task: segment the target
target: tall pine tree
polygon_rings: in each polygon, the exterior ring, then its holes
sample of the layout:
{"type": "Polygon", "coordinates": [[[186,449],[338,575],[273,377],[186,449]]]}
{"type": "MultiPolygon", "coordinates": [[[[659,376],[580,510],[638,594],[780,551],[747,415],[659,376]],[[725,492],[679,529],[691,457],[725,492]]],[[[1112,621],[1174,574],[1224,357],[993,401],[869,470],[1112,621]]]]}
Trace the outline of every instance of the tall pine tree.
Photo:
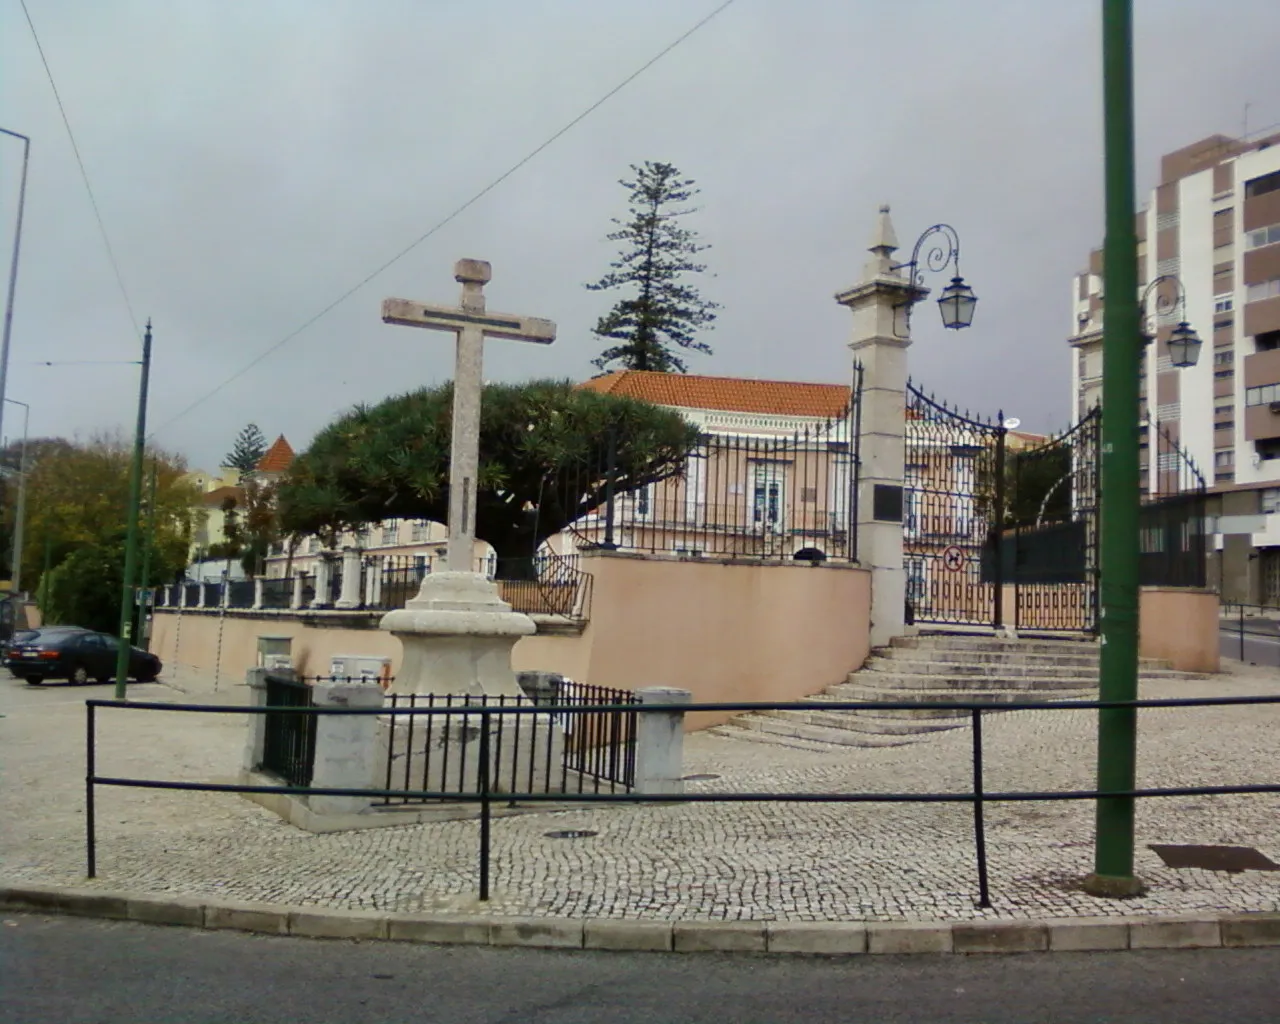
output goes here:
{"type": "Polygon", "coordinates": [[[256,424],[251,423],[241,430],[234,443],[232,451],[225,457],[224,465],[237,469],[243,473],[252,472],[267,450],[266,438],[256,424]]]}
{"type": "Polygon", "coordinates": [[[687,373],[686,365],[677,354],[679,348],[711,355],[711,347],[696,338],[698,329],[712,326],[719,304],[703,299],[697,288],[683,280],[686,276],[704,272],[707,268],[694,258],[710,246],[699,243],[697,233],[681,225],[679,219],[694,211],[685,204],[700,192],[692,179],[684,178],[673,164],[645,162],[643,166],[631,165],[635,180],[618,182],[629,192],[630,211],[628,221],[614,220],[619,229],[606,236],[610,240],[624,243],[609,272],[587,289],[595,291],[621,290],[627,293],[597,324],[593,333],[614,343],[592,362],[602,370],[618,363],[623,369],[687,373]]]}

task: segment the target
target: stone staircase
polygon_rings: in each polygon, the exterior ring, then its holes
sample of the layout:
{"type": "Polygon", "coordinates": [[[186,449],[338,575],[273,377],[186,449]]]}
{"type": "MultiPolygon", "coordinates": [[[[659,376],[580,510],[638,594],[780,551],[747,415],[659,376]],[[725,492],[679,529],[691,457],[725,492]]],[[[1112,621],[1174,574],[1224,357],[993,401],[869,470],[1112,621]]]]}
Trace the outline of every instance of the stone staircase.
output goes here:
{"type": "MultiPolygon", "coordinates": [[[[840,701],[929,702],[964,701],[998,704],[1016,701],[1095,699],[1099,656],[1097,644],[1086,640],[998,639],[993,637],[938,634],[896,638],[888,648],[876,649],[860,671],[810,699],[812,710],[750,712],[709,730],[713,734],[744,740],[825,752],[841,747],[899,746],[926,738],[929,734],[968,725],[969,711],[936,709],[880,710],[824,710],[821,704],[840,701]]],[[[1171,669],[1166,662],[1143,658],[1140,664],[1141,680],[1197,678],[1171,669]]]]}

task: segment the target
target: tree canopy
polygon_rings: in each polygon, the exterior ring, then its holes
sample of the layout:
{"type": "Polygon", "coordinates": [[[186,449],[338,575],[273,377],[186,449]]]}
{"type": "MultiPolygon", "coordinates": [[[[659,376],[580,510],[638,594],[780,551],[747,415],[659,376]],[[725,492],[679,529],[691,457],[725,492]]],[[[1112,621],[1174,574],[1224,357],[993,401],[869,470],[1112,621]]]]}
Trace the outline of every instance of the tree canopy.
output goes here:
{"type": "Polygon", "coordinates": [[[242,473],[251,473],[268,450],[266,438],[255,423],[250,423],[240,431],[233,445],[233,449],[224,459],[225,466],[237,469],[242,473]]]}
{"type": "Polygon", "coordinates": [[[628,221],[613,219],[618,229],[606,235],[609,240],[622,243],[620,254],[600,280],[585,287],[594,291],[620,290],[626,293],[593,329],[598,337],[614,342],[593,363],[602,370],[615,363],[626,369],[686,373],[686,366],[675,350],[682,349],[710,355],[712,348],[696,337],[699,329],[712,327],[719,305],[703,298],[697,288],[687,282],[687,277],[707,270],[695,257],[710,246],[700,243],[696,232],[681,225],[680,219],[695,211],[684,205],[699,193],[692,178],[684,178],[675,166],[660,162],[645,162],[642,166],[632,165],[635,179],[618,181],[627,190],[630,208],[628,221]]]}
{"type": "MultiPolygon", "coordinates": [[[[80,548],[109,545],[123,540],[126,527],[132,446],[117,437],[98,437],[84,444],[61,442],[44,445],[33,461],[29,450],[23,577],[33,585],[42,572],[46,542],[49,546],[51,566],[57,566],[80,548]]],[[[187,467],[181,457],[159,450],[148,450],[145,465],[157,462],[157,506],[156,545],[152,560],[152,583],[170,578],[185,565],[200,496],[199,489],[183,479],[187,467]]],[[[115,594],[118,617],[119,582],[115,594]]]]}
{"type": "MultiPolygon", "coordinates": [[[[680,473],[698,432],[677,413],[641,401],[599,393],[562,381],[542,380],[519,385],[487,384],[482,401],[476,531],[504,559],[530,559],[541,542],[605,502],[605,486],[601,453],[610,434],[616,439],[615,489],[619,493],[680,473]]],[[[393,518],[447,521],[452,384],[395,396],[375,406],[359,406],[322,430],[289,470],[279,487],[279,514],[282,531],[297,536],[315,533],[332,540],[337,532],[393,518]]]]}

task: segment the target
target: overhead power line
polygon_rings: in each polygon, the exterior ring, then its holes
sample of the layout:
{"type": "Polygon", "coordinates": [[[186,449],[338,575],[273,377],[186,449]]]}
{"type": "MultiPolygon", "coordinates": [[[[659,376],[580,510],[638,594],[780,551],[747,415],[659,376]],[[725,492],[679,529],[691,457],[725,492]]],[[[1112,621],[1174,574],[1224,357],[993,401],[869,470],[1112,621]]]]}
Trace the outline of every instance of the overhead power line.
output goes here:
{"type": "Polygon", "coordinates": [[[156,432],[163,430],[196,409],[293,340],[397,262],[433,236],[552,145],[650,68],[733,4],[736,0],[725,0],[715,8],[540,144],[418,237],[294,329],[272,344],[227,378],[157,427],[156,432]]]}
{"type": "Polygon", "coordinates": [[[69,138],[96,220],[110,262],[136,336],[140,336],[141,332],[131,301],[94,192],[68,116],[38,34],[32,20],[25,0],[20,0],[21,5],[69,138]]]}

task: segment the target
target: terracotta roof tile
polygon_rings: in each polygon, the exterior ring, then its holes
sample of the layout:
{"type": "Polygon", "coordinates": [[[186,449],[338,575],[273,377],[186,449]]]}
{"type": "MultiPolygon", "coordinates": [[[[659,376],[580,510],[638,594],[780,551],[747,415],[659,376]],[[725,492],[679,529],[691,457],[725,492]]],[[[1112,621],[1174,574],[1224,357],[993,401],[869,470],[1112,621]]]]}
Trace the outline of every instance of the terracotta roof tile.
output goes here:
{"type": "Polygon", "coordinates": [[[840,415],[850,403],[850,387],[841,385],[762,380],[746,378],[700,376],[647,371],[623,370],[585,381],[581,386],[598,392],[642,399],[664,406],[792,416],[827,418],[840,415]]]}
{"type": "Polygon", "coordinates": [[[294,451],[283,435],[280,435],[259,461],[255,468],[255,472],[283,472],[288,469],[294,459],[294,451]]]}

